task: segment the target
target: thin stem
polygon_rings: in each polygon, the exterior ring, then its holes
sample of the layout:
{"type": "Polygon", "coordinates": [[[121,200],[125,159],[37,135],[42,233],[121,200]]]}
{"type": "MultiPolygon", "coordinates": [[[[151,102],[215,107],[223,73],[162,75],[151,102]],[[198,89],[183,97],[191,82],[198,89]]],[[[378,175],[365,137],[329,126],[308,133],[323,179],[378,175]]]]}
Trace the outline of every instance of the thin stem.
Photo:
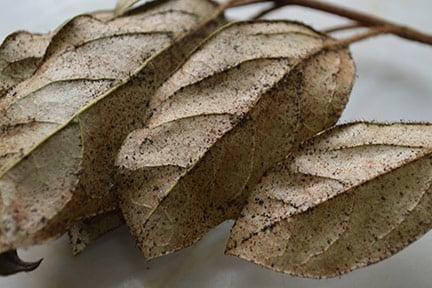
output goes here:
{"type": "Polygon", "coordinates": [[[334,40],[325,45],[326,50],[327,49],[337,49],[342,47],[346,47],[352,44],[366,39],[385,34],[393,33],[395,28],[396,27],[388,26],[382,26],[380,27],[372,28],[365,32],[343,39],[334,40]]]}
{"type": "Polygon", "coordinates": [[[365,26],[359,23],[349,23],[351,24],[347,24],[333,27],[322,30],[322,32],[327,33],[331,33],[348,30],[359,28],[361,28],[365,26]]]}
{"type": "MultiPolygon", "coordinates": [[[[391,33],[400,37],[410,40],[430,45],[432,45],[432,36],[408,27],[394,23],[388,21],[377,17],[329,3],[313,0],[272,0],[281,7],[289,5],[293,5],[305,7],[325,12],[347,18],[360,23],[366,27],[377,26],[385,26],[394,27],[394,29],[391,33]]],[[[258,3],[269,2],[261,0],[235,0],[227,7],[234,7],[258,3]]]]}

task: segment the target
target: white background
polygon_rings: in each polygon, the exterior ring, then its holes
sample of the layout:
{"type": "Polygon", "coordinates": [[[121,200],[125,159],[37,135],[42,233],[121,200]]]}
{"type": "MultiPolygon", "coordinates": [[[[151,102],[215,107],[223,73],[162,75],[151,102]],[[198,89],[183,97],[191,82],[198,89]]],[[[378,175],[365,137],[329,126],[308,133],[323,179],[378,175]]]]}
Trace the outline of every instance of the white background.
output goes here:
{"type": "MultiPolygon", "coordinates": [[[[378,288],[432,287],[432,233],[428,234],[405,250],[384,262],[354,272],[338,279],[324,280],[312,280],[295,278],[266,270],[234,257],[223,256],[224,243],[231,223],[226,223],[214,230],[196,246],[147,263],[141,257],[126,229],[121,229],[103,238],[78,257],[72,257],[65,237],[44,246],[36,247],[21,253],[25,259],[46,258],[39,269],[33,273],[16,275],[8,278],[0,278],[0,287],[9,288],[33,287],[38,288],[101,287],[105,288],[166,287],[315,287],[361,287],[378,288]]],[[[432,48],[389,36],[354,45],[352,49],[358,68],[358,77],[353,94],[343,118],[343,122],[351,120],[369,120],[392,121],[404,120],[417,121],[432,121],[432,48]]],[[[60,24],[69,17],[83,12],[114,7],[114,0],[0,0],[0,39],[17,29],[35,32],[45,32],[60,24]]],[[[397,0],[389,1],[367,0],[333,1],[384,17],[432,33],[432,0],[397,0]]],[[[338,23],[343,23],[342,19],[317,12],[291,7],[272,14],[273,17],[302,20],[318,28],[328,27],[338,23]]],[[[252,8],[231,10],[229,16],[243,18],[251,13],[252,8]]]]}

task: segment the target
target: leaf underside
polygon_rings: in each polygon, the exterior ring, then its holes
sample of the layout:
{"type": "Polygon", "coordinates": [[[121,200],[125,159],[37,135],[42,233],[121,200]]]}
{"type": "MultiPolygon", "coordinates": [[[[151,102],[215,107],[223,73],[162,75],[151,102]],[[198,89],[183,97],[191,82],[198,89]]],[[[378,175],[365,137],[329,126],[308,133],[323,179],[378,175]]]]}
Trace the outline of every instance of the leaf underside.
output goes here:
{"type": "Polygon", "coordinates": [[[50,41],[52,34],[34,34],[23,31],[18,31],[8,36],[3,42],[0,47],[0,98],[6,93],[8,89],[31,76],[37,68],[41,60],[50,41]]]}
{"type": "Polygon", "coordinates": [[[348,100],[354,77],[354,66],[346,49],[334,51],[320,51],[328,38],[303,25],[284,21],[269,22],[249,22],[229,24],[208,38],[163,85],[152,99],[156,108],[149,119],[146,128],[137,130],[130,134],[123,145],[117,161],[122,173],[119,182],[120,206],[126,221],[144,255],[148,259],[172,252],[188,246],[200,239],[207,231],[225,220],[236,218],[250,191],[264,171],[276,161],[281,160],[293,146],[335,123],[348,100]]]}
{"type": "Polygon", "coordinates": [[[26,262],[20,259],[15,249],[45,242],[68,231],[74,254],[78,254],[96,239],[126,222],[145,258],[149,259],[173,252],[193,244],[211,229],[227,219],[236,219],[225,252],[276,271],[302,277],[321,278],[334,277],[392,256],[432,228],[432,124],[380,124],[359,122],[332,127],[339,118],[348,100],[354,80],[355,68],[348,49],[326,47],[333,39],[302,24],[288,21],[261,21],[230,23],[220,28],[224,20],[218,7],[208,0],[156,0],[131,10],[138,0],[119,0],[115,10],[77,16],[51,33],[37,34],[21,31],[11,34],[0,46],[0,241],[0,276],[35,270],[42,261],[26,262]]]}
{"type": "Polygon", "coordinates": [[[118,211],[113,211],[96,216],[83,220],[76,224],[75,224],[69,229],[68,234],[73,254],[76,255],[80,254],[88,245],[92,243],[99,238],[109,232],[114,230],[124,224],[124,219],[118,211]]]}
{"type": "MultiPolygon", "coordinates": [[[[127,13],[126,17],[112,18],[106,13],[76,16],[54,33],[39,66],[31,76],[8,90],[0,100],[0,181],[1,209],[0,230],[0,251],[41,243],[64,232],[77,219],[113,210],[117,205],[113,191],[114,157],[128,131],[144,126],[150,95],[175,68],[193,45],[183,45],[180,40],[215,14],[217,6],[207,1],[193,0],[167,1],[158,1],[127,13]]],[[[197,39],[187,39],[193,43],[210,32],[204,29],[197,39]]]]}
{"type": "MultiPolygon", "coordinates": [[[[0,98],[11,88],[32,76],[40,65],[53,36],[56,35],[60,28],[52,32],[44,34],[32,33],[25,31],[18,31],[8,35],[0,46],[0,98]]],[[[101,21],[107,21],[114,15],[108,11],[98,11],[90,13],[92,17],[101,21]]]]}
{"type": "Polygon", "coordinates": [[[432,155],[432,124],[378,124],[356,123],[336,127],[306,143],[285,160],[268,171],[254,191],[232,229],[226,252],[275,270],[297,276],[319,278],[334,277],[381,260],[397,252],[428,231],[432,224],[432,155]]]}

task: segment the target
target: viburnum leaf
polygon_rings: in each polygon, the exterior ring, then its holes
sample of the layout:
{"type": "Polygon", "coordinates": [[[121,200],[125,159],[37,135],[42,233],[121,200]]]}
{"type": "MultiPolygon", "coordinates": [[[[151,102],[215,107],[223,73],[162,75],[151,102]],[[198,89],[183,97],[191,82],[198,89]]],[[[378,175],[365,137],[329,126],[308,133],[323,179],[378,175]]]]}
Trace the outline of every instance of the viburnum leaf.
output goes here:
{"type": "Polygon", "coordinates": [[[126,221],[145,257],[151,258],[183,248],[195,242],[210,229],[227,219],[236,218],[250,191],[266,169],[276,161],[283,159],[293,146],[335,123],[339,117],[348,99],[354,79],[354,64],[346,49],[331,50],[323,49],[329,38],[301,24],[285,21],[258,21],[228,24],[208,38],[164,84],[152,99],[155,108],[145,128],[134,131],[127,138],[122,147],[117,160],[120,170],[119,190],[120,204],[126,221]]]}
{"type": "Polygon", "coordinates": [[[39,67],[32,76],[10,89],[0,100],[0,199],[0,252],[41,242],[64,233],[70,224],[81,218],[113,210],[117,205],[113,191],[114,158],[122,141],[129,131],[143,126],[150,97],[154,91],[184,58],[190,49],[214,28],[201,26],[217,16],[218,8],[215,4],[202,0],[181,0],[165,2],[161,0],[129,11],[125,16],[113,19],[106,13],[101,13],[101,17],[86,15],[76,17],[61,27],[53,36],[39,67]],[[199,28],[198,34],[188,35],[199,28]]]}
{"type": "Polygon", "coordinates": [[[389,124],[355,123],[335,127],[307,142],[285,160],[268,171],[254,190],[241,214],[232,229],[226,252],[275,270],[298,276],[320,278],[333,277],[376,262],[393,255],[432,228],[432,124],[389,124]]]}

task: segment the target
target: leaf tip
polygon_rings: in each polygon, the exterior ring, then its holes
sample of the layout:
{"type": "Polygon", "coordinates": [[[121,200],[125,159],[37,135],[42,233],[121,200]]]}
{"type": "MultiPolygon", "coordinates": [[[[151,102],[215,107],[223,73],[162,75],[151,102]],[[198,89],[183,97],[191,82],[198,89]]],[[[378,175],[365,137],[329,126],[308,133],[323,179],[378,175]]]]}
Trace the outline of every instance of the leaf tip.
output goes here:
{"type": "Polygon", "coordinates": [[[27,262],[20,259],[18,255],[16,250],[12,250],[0,254],[0,276],[6,276],[11,275],[22,272],[29,272],[33,271],[38,268],[43,260],[43,258],[38,260],[34,262],[27,262]]]}

